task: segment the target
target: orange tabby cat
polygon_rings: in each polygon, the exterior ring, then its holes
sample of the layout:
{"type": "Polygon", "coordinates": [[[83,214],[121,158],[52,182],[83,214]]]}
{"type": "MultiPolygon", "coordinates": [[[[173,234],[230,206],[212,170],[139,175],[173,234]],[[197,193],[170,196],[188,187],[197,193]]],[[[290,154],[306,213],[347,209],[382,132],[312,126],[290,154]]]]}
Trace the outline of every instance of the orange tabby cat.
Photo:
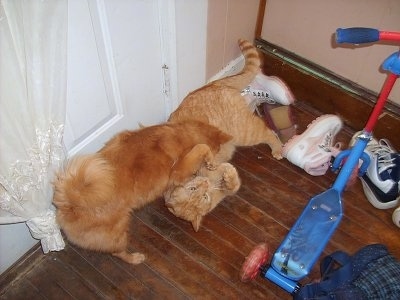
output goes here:
{"type": "Polygon", "coordinates": [[[227,196],[235,194],[240,187],[240,180],[237,171],[234,166],[228,163],[222,163],[212,170],[202,167],[194,178],[190,178],[186,181],[179,185],[172,186],[164,193],[165,203],[168,208],[174,215],[190,222],[196,232],[199,230],[201,223],[203,217],[210,212],[227,196]]]}
{"type": "Polygon", "coordinates": [[[239,40],[239,45],[245,58],[245,66],[239,74],[214,81],[199,89],[194,91],[187,96],[176,110],[170,115],[169,122],[174,122],[186,120],[198,120],[210,124],[231,135],[233,138],[229,143],[225,144],[215,158],[219,162],[224,162],[229,160],[232,156],[236,146],[249,146],[264,143],[268,144],[272,150],[272,155],[277,159],[283,158],[281,153],[282,147],[281,142],[275,133],[267,127],[262,119],[251,112],[241,92],[255,77],[260,71],[260,59],[257,50],[250,42],[243,40],[239,40]]]}
{"type": "Polygon", "coordinates": [[[146,127],[135,131],[125,131],[115,136],[98,153],[77,157],[70,161],[65,170],[60,172],[54,184],[55,190],[53,202],[57,208],[56,214],[58,223],[69,240],[80,247],[110,253],[132,264],[141,263],[146,257],[141,253],[127,253],[128,233],[131,218],[130,214],[132,210],[137,209],[161,196],[170,184],[177,185],[188,178],[192,177],[204,164],[210,169],[214,169],[213,156],[220,150],[220,146],[230,141],[232,137],[210,125],[195,121],[186,121],[146,127]]]}

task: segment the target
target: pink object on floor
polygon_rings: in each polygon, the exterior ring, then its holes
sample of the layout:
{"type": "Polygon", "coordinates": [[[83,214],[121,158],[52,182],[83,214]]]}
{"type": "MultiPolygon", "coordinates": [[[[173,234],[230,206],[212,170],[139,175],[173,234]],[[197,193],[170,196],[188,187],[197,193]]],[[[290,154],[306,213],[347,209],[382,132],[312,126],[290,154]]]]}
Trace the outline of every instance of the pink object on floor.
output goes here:
{"type": "Polygon", "coordinates": [[[246,282],[254,279],[258,276],[260,272],[260,268],[267,263],[267,261],[270,257],[269,248],[266,243],[261,243],[256,246],[246,258],[242,266],[240,273],[240,277],[242,282],[246,282]]]}
{"type": "Polygon", "coordinates": [[[333,145],[334,139],[336,135],[342,127],[342,122],[340,118],[335,115],[323,115],[313,121],[302,134],[296,135],[285,144],[282,151],[283,157],[285,157],[292,163],[305,170],[309,174],[315,176],[324,175],[328,169],[330,165],[331,158],[337,155],[340,150],[340,144],[333,145]]]}

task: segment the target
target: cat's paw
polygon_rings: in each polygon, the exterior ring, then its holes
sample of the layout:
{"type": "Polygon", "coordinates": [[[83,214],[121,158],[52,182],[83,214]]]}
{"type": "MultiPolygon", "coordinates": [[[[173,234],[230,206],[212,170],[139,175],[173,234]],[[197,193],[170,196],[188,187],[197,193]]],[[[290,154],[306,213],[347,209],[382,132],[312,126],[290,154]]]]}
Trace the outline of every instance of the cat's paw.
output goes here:
{"type": "Polygon", "coordinates": [[[277,135],[275,135],[275,141],[269,144],[271,148],[272,155],[275,159],[280,160],[283,158],[282,153],[283,146],[277,135]]]}
{"type": "Polygon", "coordinates": [[[212,171],[216,170],[218,165],[214,162],[214,157],[210,151],[205,157],[204,160],[205,168],[206,166],[207,170],[212,171]]]}
{"type": "Polygon", "coordinates": [[[129,262],[129,263],[134,264],[139,264],[145,261],[146,257],[144,254],[140,253],[133,253],[129,255],[131,256],[129,262]]]}
{"type": "Polygon", "coordinates": [[[275,159],[280,160],[283,158],[282,154],[282,150],[278,150],[276,151],[272,151],[272,155],[275,159]]]}
{"type": "Polygon", "coordinates": [[[240,185],[240,180],[237,171],[235,167],[229,164],[225,167],[223,174],[223,176],[224,184],[227,189],[232,191],[236,191],[239,189],[240,185]]]}
{"type": "Polygon", "coordinates": [[[113,253],[112,254],[112,255],[117,257],[130,264],[137,265],[135,264],[139,264],[145,261],[146,257],[144,254],[137,252],[133,253],[129,253],[125,251],[121,251],[123,252],[113,253]]]}
{"type": "Polygon", "coordinates": [[[212,161],[207,161],[206,160],[205,165],[207,169],[207,170],[212,171],[216,170],[217,169],[217,165],[212,161]]]}
{"type": "Polygon", "coordinates": [[[204,164],[204,165],[207,169],[211,171],[216,170],[217,166],[215,162],[214,161],[214,156],[210,149],[208,145],[204,144],[199,144],[195,146],[198,152],[199,156],[201,156],[203,160],[204,164]]]}

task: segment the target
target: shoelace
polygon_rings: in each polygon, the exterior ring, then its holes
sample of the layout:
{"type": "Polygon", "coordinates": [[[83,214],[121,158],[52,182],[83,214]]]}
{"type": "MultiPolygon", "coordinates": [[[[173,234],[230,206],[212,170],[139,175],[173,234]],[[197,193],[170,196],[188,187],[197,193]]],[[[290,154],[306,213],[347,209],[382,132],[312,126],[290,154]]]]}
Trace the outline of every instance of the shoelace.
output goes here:
{"type": "Polygon", "coordinates": [[[341,151],[342,143],[338,142],[333,146],[329,145],[319,145],[319,146],[325,153],[325,154],[320,160],[318,165],[314,164],[305,164],[304,168],[306,172],[314,176],[317,176],[324,175],[329,168],[333,163],[334,159],[339,153],[341,151]]]}
{"type": "Polygon", "coordinates": [[[326,162],[323,166],[323,167],[327,167],[332,166],[333,163],[335,158],[340,152],[342,148],[343,144],[339,142],[335,143],[336,144],[332,146],[334,138],[334,135],[330,131],[324,138],[323,143],[317,146],[326,152],[330,152],[331,156],[330,160],[326,162]]]}
{"type": "Polygon", "coordinates": [[[324,137],[322,144],[319,144],[318,147],[327,152],[332,152],[332,156],[336,157],[338,153],[339,153],[342,146],[342,143],[338,142],[333,146],[332,147],[334,136],[331,131],[324,137]]]}
{"type": "Polygon", "coordinates": [[[389,142],[385,139],[381,139],[377,144],[368,145],[368,151],[370,151],[373,155],[377,155],[378,161],[378,172],[379,174],[386,170],[395,166],[394,160],[391,156],[394,152],[394,151],[391,147],[389,142]]]}
{"type": "Polygon", "coordinates": [[[262,116],[261,112],[258,110],[258,106],[266,102],[266,103],[271,104],[276,104],[275,100],[269,96],[268,92],[264,90],[254,90],[249,86],[242,90],[241,95],[243,96],[248,95],[252,97],[253,98],[249,104],[249,108],[253,111],[257,111],[258,116],[262,116]]]}

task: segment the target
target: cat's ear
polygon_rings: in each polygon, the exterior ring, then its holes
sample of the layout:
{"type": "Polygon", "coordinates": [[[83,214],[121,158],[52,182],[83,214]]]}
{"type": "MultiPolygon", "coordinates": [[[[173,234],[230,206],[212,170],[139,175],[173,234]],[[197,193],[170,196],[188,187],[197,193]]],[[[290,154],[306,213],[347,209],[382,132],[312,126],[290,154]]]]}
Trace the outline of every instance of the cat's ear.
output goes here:
{"type": "Polygon", "coordinates": [[[222,145],[223,144],[226,143],[233,139],[233,136],[221,131],[219,134],[219,138],[218,139],[222,145]]]}
{"type": "Polygon", "coordinates": [[[167,206],[168,210],[173,214],[175,215],[176,213],[175,214],[175,209],[173,207],[167,206]]]}
{"type": "Polygon", "coordinates": [[[192,220],[192,225],[194,229],[195,232],[198,232],[199,229],[201,224],[202,219],[202,215],[196,215],[194,220],[192,220]]]}

